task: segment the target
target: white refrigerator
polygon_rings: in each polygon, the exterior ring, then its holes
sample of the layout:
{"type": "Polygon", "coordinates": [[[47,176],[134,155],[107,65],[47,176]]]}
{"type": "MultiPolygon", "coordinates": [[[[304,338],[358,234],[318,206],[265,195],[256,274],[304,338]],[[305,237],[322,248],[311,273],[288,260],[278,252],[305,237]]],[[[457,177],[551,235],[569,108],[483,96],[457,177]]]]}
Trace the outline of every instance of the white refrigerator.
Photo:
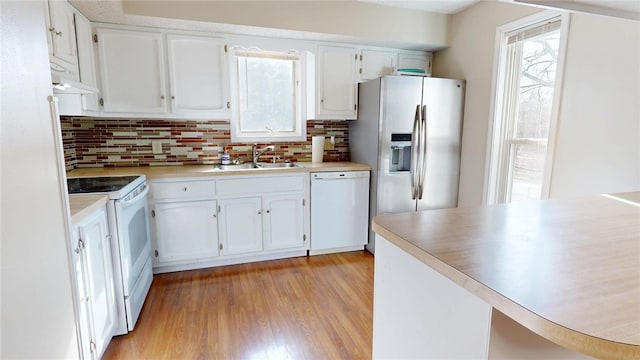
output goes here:
{"type": "MultiPolygon", "coordinates": [[[[460,151],[465,85],[465,81],[430,77],[389,75],[359,84],[359,106],[357,120],[351,123],[349,136],[351,161],[371,165],[370,219],[379,214],[418,211],[432,209],[457,207],[460,164],[460,151]]],[[[373,253],[375,249],[374,235],[370,230],[367,249],[373,253]]]]}

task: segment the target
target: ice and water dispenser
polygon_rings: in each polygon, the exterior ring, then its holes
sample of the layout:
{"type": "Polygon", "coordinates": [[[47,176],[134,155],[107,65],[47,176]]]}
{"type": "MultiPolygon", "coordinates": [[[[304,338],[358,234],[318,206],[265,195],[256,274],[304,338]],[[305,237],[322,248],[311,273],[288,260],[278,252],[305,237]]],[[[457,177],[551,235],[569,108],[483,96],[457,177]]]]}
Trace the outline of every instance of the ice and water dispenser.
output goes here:
{"type": "Polygon", "coordinates": [[[389,172],[406,172],[410,171],[411,161],[411,149],[412,133],[401,134],[395,133],[391,134],[390,153],[389,172]]]}

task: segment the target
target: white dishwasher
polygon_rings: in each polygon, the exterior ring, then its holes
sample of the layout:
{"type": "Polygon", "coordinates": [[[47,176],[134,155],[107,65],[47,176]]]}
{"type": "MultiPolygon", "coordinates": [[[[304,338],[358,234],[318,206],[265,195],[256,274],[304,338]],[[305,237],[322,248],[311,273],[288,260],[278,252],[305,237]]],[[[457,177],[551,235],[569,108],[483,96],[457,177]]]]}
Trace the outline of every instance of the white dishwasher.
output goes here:
{"type": "Polygon", "coordinates": [[[310,255],[347,251],[362,250],[368,241],[369,183],[369,171],[347,171],[345,172],[334,172],[312,173],[311,180],[311,224],[310,255]]]}

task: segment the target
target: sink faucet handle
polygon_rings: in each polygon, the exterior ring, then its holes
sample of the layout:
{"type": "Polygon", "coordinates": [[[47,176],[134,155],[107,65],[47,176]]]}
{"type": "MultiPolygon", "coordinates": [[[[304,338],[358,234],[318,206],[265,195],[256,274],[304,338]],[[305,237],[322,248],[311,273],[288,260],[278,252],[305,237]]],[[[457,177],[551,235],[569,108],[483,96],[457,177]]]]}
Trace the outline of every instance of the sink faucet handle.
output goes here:
{"type": "Polygon", "coordinates": [[[274,163],[274,165],[279,158],[280,160],[280,157],[276,155],[274,155],[272,161],[274,163]]]}

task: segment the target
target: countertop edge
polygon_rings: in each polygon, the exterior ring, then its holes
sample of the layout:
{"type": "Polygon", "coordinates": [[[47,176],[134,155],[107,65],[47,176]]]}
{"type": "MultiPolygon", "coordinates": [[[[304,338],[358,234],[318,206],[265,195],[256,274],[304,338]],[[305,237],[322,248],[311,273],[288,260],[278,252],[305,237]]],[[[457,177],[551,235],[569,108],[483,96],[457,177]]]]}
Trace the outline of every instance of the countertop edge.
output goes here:
{"type": "Polygon", "coordinates": [[[376,216],[372,221],[372,230],[415,258],[478,297],[496,309],[535,333],[546,339],[564,347],[587,355],[605,359],[609,358],[613,359],[630,358],[640,355],[640,345],[622,343],[604,339],[577,331],[558,324],[537,314],[515,302],[491,288],[451,266],[412,243],[404,239],[376,222],[376,216]]]}
{"type": "Polygon", "coordinates": [[[109,199],[108,195],[100,194],[71,194],[69,197],[69,202],[71,218],[71,223],[75,225],[80,222],[86,217],[101,207],[106,205],[109,199]]]}
{"type": "Polygon", "coordinates": [[[215,165],[182,165],[160,166],[130,167],[94,168],[81,168],[72,170],[67,173],[67,177],[102,176],[132,175],[137,174],[145,175],[150,180],[157,179],[199,177],[213,177],[246,175],[251,176],[255,175],[309,173],[320,172],[361,171],[370,171],[371,167],[367,165],[363,164],[348,162],[327,162],[319,163],[299,162],[300,168],[293,168],[281,169],[275,168],[255,170],[214,170],[215,165]]]}

